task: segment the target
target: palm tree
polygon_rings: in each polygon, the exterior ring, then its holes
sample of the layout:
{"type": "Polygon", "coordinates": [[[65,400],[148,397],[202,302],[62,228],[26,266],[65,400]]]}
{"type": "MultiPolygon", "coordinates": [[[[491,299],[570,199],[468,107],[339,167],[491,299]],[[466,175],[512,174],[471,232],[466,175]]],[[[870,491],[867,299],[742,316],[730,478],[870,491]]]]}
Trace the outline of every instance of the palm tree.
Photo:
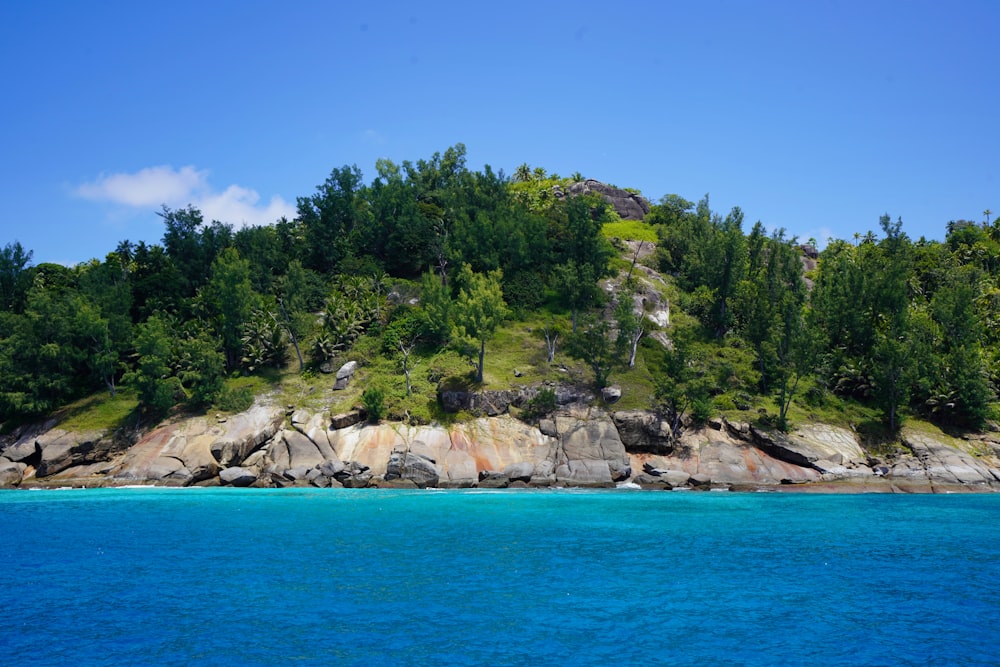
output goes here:
{"type": "Polygon", "coordinates": [[[992,211],[991,210],[987,208],[984,212],[984,214],[986,218],[986,225],[989,226],[990,222],[990,217],[992,213],[992,211]]]}
{"type": "Polygon", "coordinates": [[[527,163],[523,163],[515,169],[513,176],[514,181],[525,182],[532,180],[532,171],[530,167],[527,163]]]}

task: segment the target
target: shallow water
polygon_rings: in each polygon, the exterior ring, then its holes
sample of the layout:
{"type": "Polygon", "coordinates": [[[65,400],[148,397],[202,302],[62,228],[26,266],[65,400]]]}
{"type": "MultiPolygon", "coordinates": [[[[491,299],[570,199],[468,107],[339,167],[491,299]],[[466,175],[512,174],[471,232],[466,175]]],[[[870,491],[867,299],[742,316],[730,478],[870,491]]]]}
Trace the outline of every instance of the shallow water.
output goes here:
{"type": "Polygon", "coordinates": [[[847,496],[599,491],[446,491],[167,489],[0,491],[0,568],[0,644],[4,664],[59,665],[259,665],[394,664],[603,665],[623,662],[828,665],[1000,665],[1000,543],[997,539],[1000,495],[912,496],[884,495],[847,496]]]}

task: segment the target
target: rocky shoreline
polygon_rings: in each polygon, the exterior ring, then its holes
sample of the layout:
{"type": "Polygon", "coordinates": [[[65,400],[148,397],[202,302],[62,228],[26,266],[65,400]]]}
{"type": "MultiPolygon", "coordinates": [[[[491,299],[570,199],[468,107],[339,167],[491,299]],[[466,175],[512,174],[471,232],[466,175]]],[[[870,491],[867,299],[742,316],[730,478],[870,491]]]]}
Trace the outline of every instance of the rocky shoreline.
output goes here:
{"type": "Polygon", "coordinates": [[[1000,441],[989,434],[962,439],[903,428],[900,447],[884,457],[867,454],[853,431],[823,424],[807,424],[788,434],[764,431],[750,425],[715,419],[703,427],[686,429],[678,439],[671,438],[669,427],[656,414],[642,411],[610,411],[580,403],[561,406],[556,412],[532,425],[504,414],[451,425],[410,426],[397,423],[366,424],[358,411],[335,416],[276,406],[261,398],[249,411],[223,418],[197,417],[161,424],[131,444],[104,432],[71,433],[50,422],[23,427],[0,440],[0,488],[111,487],[124,485],[274,487],[298,486],[363,488],[538,488],[551,487],[673,489],[773,490],[836,493],[1000,492],[1000,441]]]}

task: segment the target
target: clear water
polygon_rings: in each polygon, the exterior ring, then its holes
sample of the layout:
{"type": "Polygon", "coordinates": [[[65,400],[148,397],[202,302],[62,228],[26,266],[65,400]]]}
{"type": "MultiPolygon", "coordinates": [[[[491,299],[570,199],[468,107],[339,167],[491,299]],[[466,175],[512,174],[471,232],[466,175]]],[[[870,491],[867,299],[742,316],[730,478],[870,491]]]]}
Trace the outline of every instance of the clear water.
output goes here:
{"type": "Polygon", "coordinates": [[[369,664],[516,665],[704,664],[751,665],[1000,665],[1000,495],[922,496],[830,496],[763,494],[557,491],[423,492],[358,490],[121,489],[0,492],[0,663],[12,665],[365,665],[369,664]]]}

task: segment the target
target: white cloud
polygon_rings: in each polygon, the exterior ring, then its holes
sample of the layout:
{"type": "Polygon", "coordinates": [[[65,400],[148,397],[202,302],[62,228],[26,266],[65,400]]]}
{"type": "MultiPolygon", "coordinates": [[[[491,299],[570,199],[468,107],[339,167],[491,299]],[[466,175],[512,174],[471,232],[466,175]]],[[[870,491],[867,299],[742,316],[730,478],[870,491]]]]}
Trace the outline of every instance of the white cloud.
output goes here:
{"type": "Polygon", "coordinates": [[[264,205],[258,192],[252,189],[233,184],[221,192],[213,189],[208,182],[208,171],[185,166],[178,169],[166,165],[145,168],[133,173],[102,174],[95,181],[78,186],[74,191],[77,196],[94,201],[107,202],[133,208],[158,208],[162,203],[174,209],[190,204],[201,210],[206,221],[216,220],[230,224],[237,228],[248,225],[271,224],[281,217],[293,218],[296,214],[296,207],[276,194],[264,205]]]}
{"type": "Polygon", "coordinates": [[[78,196],[95,201],[108,201],[135,207],[157,206],[164,203],[173,205],[205,189],[207,185],[207,172],[197,170],[192,166],[186,166],[176,170],[169,166],[156,166],[142,169],[134,173],[118,173],[107,175],[103,174],[94,182],[81,185],[75,191],[78,196]]]}
{"type": "Polygon", "coordinates": [[[243,226],[271,224],[281,217],[294,218],[297,212],[295,207],[278,196],[273,196],[265,206],[260,204],[260,195],[254,190],[231,184],[223,193],[212,193],[205,196],[196,204],[206,220],[217,220],[229,223],[238,228],[243,226]]]}

